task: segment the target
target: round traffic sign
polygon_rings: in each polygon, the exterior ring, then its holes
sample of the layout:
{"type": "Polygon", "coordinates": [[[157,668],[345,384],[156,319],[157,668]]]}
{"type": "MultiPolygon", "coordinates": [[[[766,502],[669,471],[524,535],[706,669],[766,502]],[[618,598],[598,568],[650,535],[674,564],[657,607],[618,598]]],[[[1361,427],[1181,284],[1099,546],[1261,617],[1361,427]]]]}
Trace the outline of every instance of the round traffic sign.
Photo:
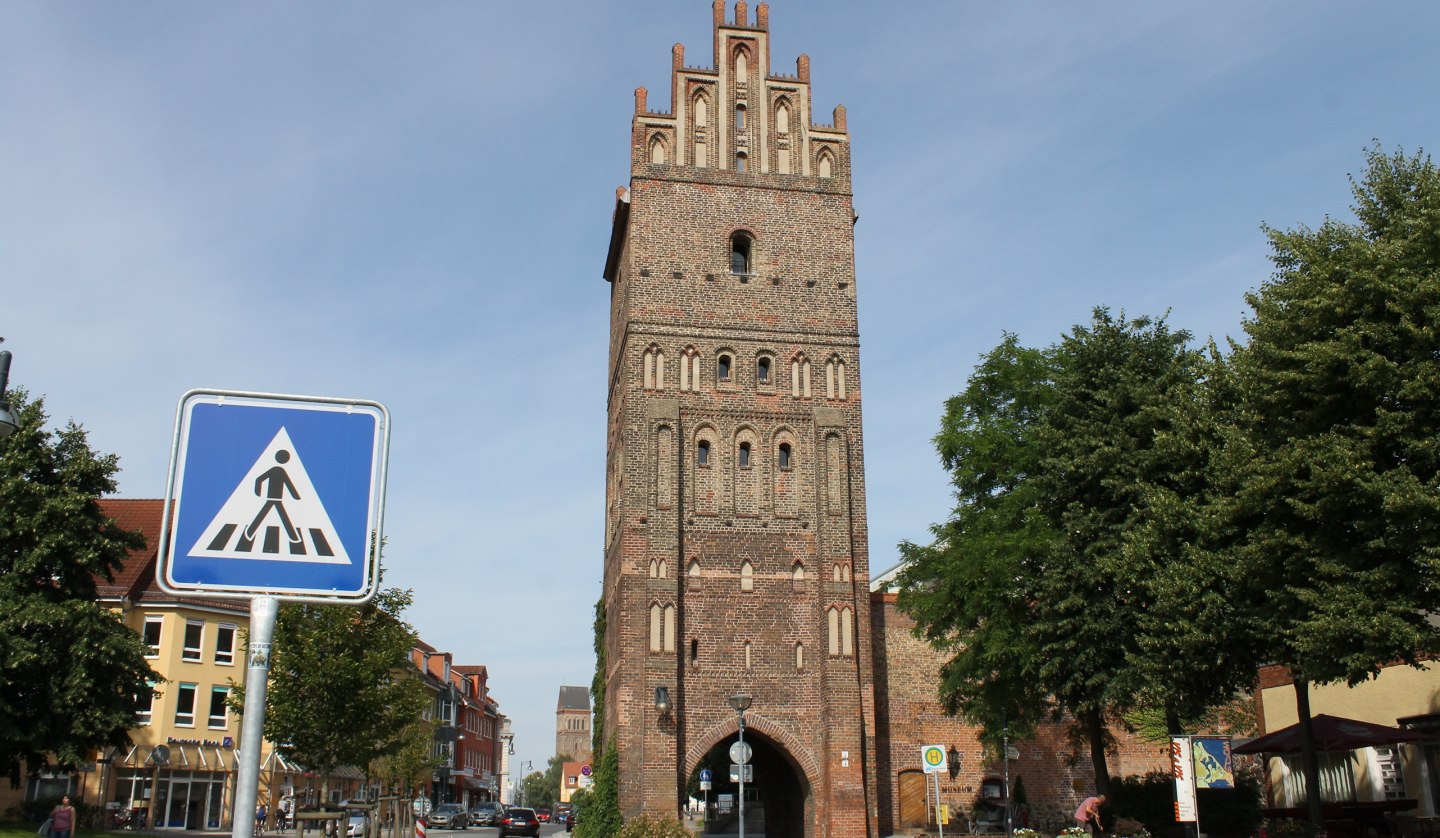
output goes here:
{"type": "Polygon", "coordinates": [[[708,769],[702,769],[699,773],[699,780],[702,782],[710,782],[712,779],[712,772],[708,769]]]}
{"type": "Polygon", "coordinates": [[[748,743],[738,742],[732,744],[729,750],[729,755],[732,761],[738,764],[743,765],[749,762],[753,753],[751,746],[748,743]]]}
{"type": "Polygon", "coordinates": [[[592,768],[590,764],[586,764],[581,767],[581,774],[587,777],[591,776],[592,772],[592,768]]]}
{"type": "Polygon", "coordinates": [[[945,763],[945,752],[942,746],[934,745],[922,747],[922,761],[925,773],[932,773],[941,769],[945,763]]]}

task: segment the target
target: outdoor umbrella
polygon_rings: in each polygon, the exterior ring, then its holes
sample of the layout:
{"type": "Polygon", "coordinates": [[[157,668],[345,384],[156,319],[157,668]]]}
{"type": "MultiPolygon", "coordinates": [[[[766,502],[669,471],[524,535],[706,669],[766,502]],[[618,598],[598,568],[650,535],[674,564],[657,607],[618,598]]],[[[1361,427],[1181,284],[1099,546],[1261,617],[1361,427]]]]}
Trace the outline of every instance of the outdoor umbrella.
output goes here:
{"type": "MultiPolygon", "coordinates": [[[[1346,751],[1366,747],[1416,741],[1432,741],[1433,737],[1422,732],[1323,714],[1311,717],[1316,751],[1346,751]]],[[[1297,723],[1265,735],[1233,748],[1234,754],[1292,754],[1302,752],[1301,724],[1297,723]]]]}

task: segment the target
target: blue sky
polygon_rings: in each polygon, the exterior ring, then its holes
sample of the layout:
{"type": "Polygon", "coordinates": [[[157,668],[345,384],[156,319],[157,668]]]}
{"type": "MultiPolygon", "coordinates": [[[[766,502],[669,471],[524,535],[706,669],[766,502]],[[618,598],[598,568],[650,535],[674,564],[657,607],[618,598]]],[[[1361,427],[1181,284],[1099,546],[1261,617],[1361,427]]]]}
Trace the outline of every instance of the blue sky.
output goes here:
{"type": "MultiPolygon", "coordinates": [[[[652,103],[668,101],[670,45],[684,42],[689,65],[711,64],[708,0],[165,3],[96,3],[12,0],[0,5],[0,333],[15,356],[11,382],[46,396],[52,419],[79,421],[97,448],[121,456],[123,497],[163,496],[176,402],[190,387],[366,397],[386,403],[393,417],[386,582],[416,590],[411,619],[430,644],[490,669],[494,693],[515,722],[518,757],[541,765],[551,753],[557,687],[590,682],[592,606],[600,592],[608,286],[601,277],[616,186],[626,183],[633,88],[648,86],[652,103]]],[[[1201,337],[1239,336],[1245,295],[1271,274],[1261,222],[1284,228],[1350,216],[1349,182],[1373,138],[1387,149],[1434,147],[1440,115],[1426,94],[1440,88],[1440,3],[1070,1],[873,3],[778,0],[771,5],[772,57],[780,73],[809,53],[817,115],[844,103],[852,136],[872,573],[892,565],[901,539],[922,540],[951,507],[947,481],[930,445],[945,398],[962,389],[974,361],[1009,331],[1043,345],[1102,304],[1134,314],[1162,314],[1201,337]]]]}

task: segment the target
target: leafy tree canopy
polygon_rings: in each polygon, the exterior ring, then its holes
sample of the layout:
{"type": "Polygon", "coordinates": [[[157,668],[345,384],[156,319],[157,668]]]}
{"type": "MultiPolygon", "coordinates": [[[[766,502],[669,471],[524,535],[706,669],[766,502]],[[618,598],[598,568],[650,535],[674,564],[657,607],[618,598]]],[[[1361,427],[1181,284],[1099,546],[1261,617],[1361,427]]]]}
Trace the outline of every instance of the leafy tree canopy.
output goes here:
{"type": "Polygon", "coordinates": [[[91,450],[85,432],[72,421],[59,431],[47,430],[43,399],[29,400],[22,389],[7,394],[20,428],[0,442],[0,766],[15,784],[20,780],[22,763],[34,773],[51,757],[67,767],[91,758],[95,749],[105,746],[126,747],[138,708],[149,703],[153,683],[162,680],[149,668],[139,636],[121,623],[119,615],[97,603],[96,578],[110,579],[130,550],[145,545],[140,534],[125,531],[103,515],[96,499],[115,490],[118,458],[91,450]]]}
{"type": "MultiPolygon", "coordinates": [[[[414,744],[414,724],[431,698],[407,657],[416,640],[414,630],[400,618],[413,599],[411,591],[387,588],[363,606],[285,602],[277,615],[264,729],[265,737],[291,758],[322,775],[322,794],[328,794],[328,777],[341,765],[365,766],[414,744]]],[[[243,713],[243,689],[232,692],[232,708],[243,713]]]]}
{"type": "Polygon", "coordinates": [[[1440,174],[1426,155],[1385,154],[1377,145],[1368,150],[1365,174],[1352,180],[1356,224],[1327,219],[1319,229],[1268,230],[1276,274],[1246,299],[1254,310],[1244,325],[1250,341],[1233,355],[1244,407],[1237,417],[1255,454],[1246,461],[1234,514],[1248,533],[1238,557],[1255,586],[1251,601],[1272,659],[1287,664],[1301,681],[1359,683],[1395,660],[1415,663],[1420,655],[1440,650],[1440,630],[1426,618],[1440,610],[1440,392],[1440,174]]]}

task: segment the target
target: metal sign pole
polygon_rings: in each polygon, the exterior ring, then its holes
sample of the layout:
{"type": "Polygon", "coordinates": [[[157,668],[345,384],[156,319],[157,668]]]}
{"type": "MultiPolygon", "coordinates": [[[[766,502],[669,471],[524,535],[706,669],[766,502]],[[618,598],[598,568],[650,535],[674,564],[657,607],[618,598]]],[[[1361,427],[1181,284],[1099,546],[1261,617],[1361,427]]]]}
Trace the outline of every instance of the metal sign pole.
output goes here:
{"type": "Polygon", "coordinates": [[[944,832],[943,819],[941,816],[941,800],[940,795],[939,772],[932,772],[931,776],[934,778],[936,820],[939,838],[944,838],[944,832]]]}
{"type": "Polygon", "coordinates": [[[251,599],[249,648],[242,735],[233,820],[233,838],[253,838],[257,800],[271,651],[279,602],[276,597],[262,596],[251,599]]]}
{"type": "MultiPolygon", "coordinates": [[[[745,809],[744,804],[745,770],[748,760],[740,763],[739,774],[739,798],[738,807],[739,823],[738,838],[745,838],[745,809]]],[[[741,751],[743,755],[745,722],[743,710],[739,713],[738,722],[738,740],[741,745],[741,751]]]]}

